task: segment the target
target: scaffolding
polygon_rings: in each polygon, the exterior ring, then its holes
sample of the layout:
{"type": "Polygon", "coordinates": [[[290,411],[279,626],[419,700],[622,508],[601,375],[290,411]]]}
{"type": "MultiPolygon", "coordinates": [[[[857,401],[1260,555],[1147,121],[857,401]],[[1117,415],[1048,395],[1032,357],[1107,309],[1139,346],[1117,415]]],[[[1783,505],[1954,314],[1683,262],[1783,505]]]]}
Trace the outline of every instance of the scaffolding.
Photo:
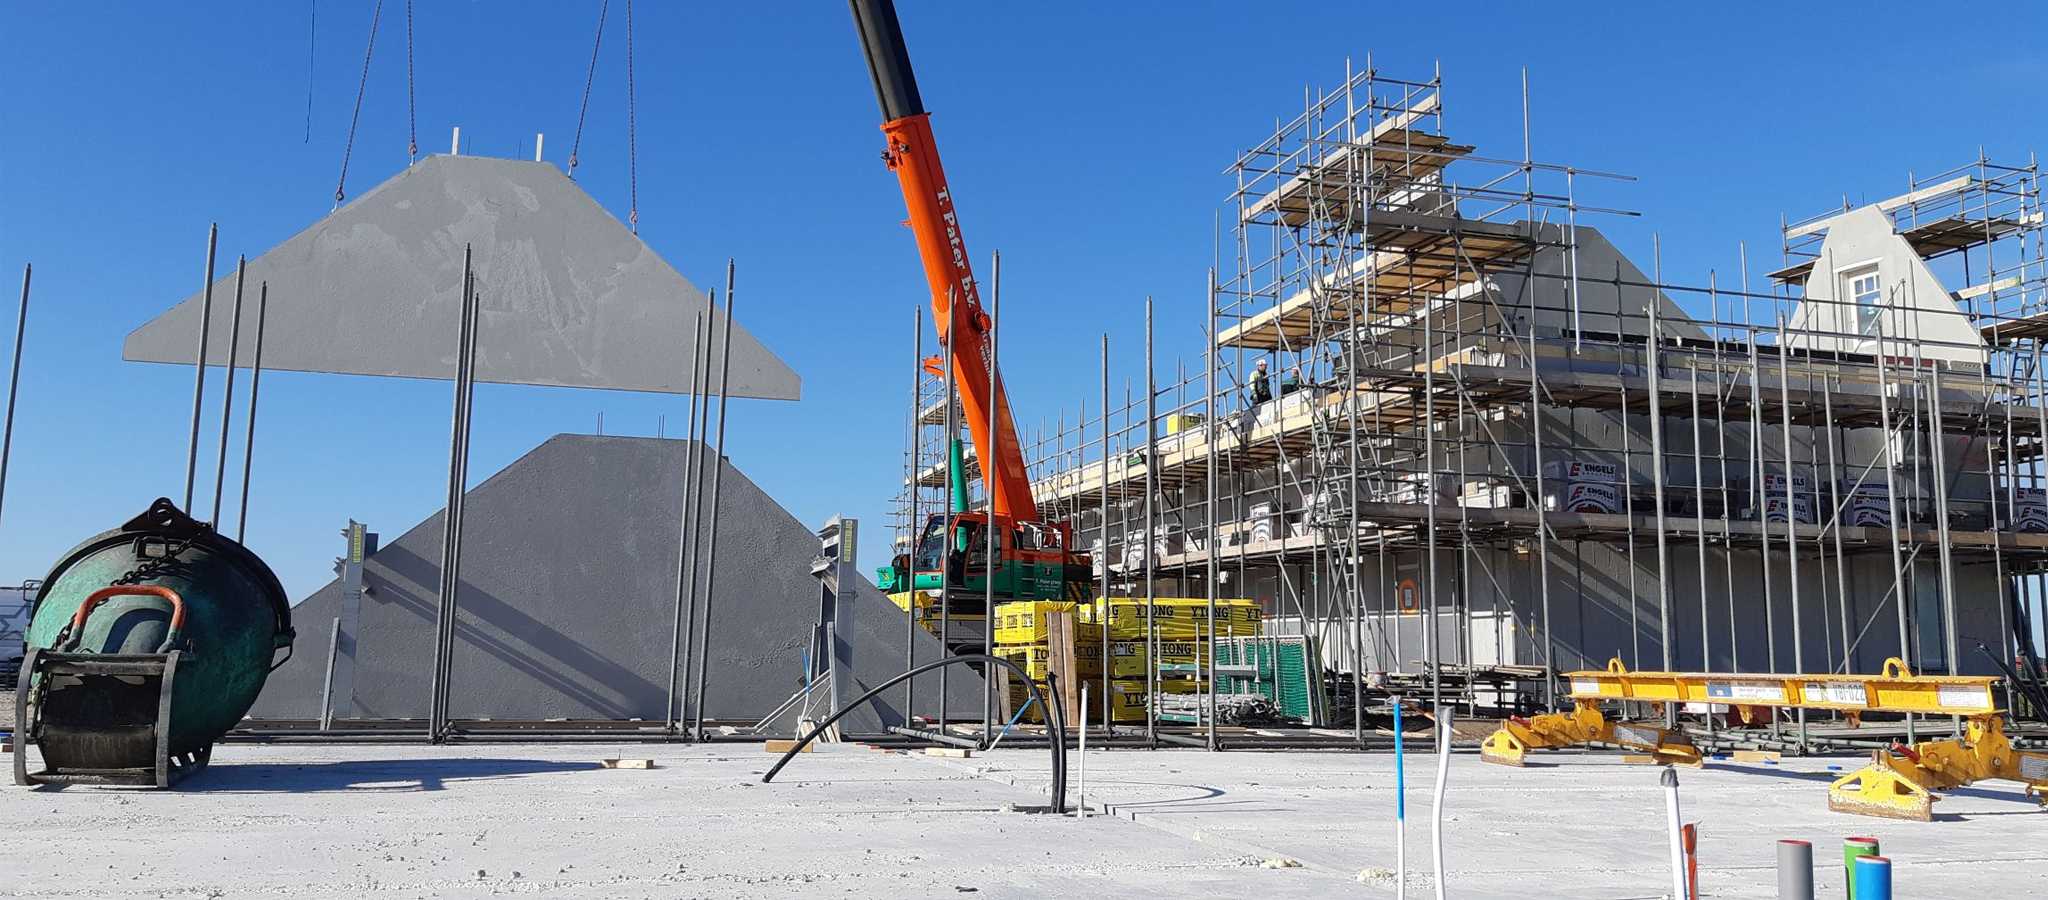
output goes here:
{"type": "Polygon", "coordinates": [[[1368,68],[1305,98],[1301,112],[1235,160],[1207,305],[1209,343],[1192,373],[1182,360],[1113,390],[1105,337],[1099,402],[1025,443],[1040,510],[1095,554],[1110,595],[1257,598],[1274,630],[1315,638],[1335,701],[1323,726],[1365,740],[1368,698],[1390,691],[1495,709],[1557,708],[1568,701],[1554,674],[1622,658],[1632,670],[1869,673],[1895,655],[1920,673],[1999,674],[2037,683],[2048,588],[2048,485],[2041,463],[2048,418],[2039,348],[2048,337],[2048,272],[2038,167],[1979,161],[1909,183],[1901,197],[1783,223],[1783,263],[1754,285],[1743,250],[1732,287],[1715,271],[1693,286],[1667,282],[1656,249],[1645,272],[1598,228],[1634,214],[1596,202],[1633,179],[1531,158],[1526,92],[1520,158],[1489,157],[1446,130],[1441,78],[1393,79],[1368,68]]]}

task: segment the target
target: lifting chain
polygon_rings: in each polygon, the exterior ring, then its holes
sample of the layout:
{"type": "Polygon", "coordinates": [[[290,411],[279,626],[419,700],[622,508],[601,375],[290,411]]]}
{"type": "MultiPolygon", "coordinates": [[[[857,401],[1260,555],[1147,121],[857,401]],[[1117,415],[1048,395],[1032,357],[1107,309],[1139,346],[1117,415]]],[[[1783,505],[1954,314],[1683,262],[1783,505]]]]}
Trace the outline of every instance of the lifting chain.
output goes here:
{"type": "Polygon", "coordinates": [[[371,61],[373,55],[375,39],[381,15],[383,0],[377,0],[373,13],[373,19],[368,40],[348,136],[345,145],[343,160],[335,194],[335,202],[338,206],[345,198],[346,175],[351,156],[371,61]]]}
{"type": "Polygon", "coordinates": [[[580,139],[582,134],[601,44],[605,21],[608,17],[609,0],[605,0],[601,6],[600,15],[580,107],[576,130],[572,139],[572,151],[568,166],[570,178],[574,178],[574,171],[579,162],[580,139]]]}
{"type": "Polygon", "coordinates": [[[190,549],[197,540],[211,530],[211,526],[203,526],[201,530],[179,541],[166,544],[164,553],[160,556],[150,556],[141,552],[147,537],[139,538],[137,544],[138,555],[144,560],[110,585],[126,585],[137,584],[170,568],[186,550],[190,549]]]}

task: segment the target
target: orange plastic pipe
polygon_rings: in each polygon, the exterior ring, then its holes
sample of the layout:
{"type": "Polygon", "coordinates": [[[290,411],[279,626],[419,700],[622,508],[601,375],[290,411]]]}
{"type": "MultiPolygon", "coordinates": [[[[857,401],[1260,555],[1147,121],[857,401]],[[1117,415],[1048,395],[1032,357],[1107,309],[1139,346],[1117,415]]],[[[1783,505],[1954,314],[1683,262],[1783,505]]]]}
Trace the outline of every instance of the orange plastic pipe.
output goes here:
{"type": "Polygon", "coordinates": [[[95,607],[117,597],[154,597],[170,602],[170,631],[166,631],[166,639],[184,629],[184,599],[180,599],[177,591],[158,584],[116,584],[110,588],[98,588],[78,606],[78,613],[72,614],[72,633],[82,633],[86,627],[86,619],[95,607]]]}

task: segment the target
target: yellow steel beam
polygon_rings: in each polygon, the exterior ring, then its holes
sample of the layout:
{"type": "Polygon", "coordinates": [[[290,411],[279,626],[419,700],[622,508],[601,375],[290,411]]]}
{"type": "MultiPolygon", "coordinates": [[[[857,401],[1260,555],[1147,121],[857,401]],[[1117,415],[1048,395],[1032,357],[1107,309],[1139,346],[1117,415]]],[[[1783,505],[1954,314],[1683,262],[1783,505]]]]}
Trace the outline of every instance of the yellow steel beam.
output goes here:
{"type": "Polygon", "coordinates": [[[1865,712],[1924,713],[1970,717],[1997,713],[1992,691],[1996,678],[1971,676],[1915,676],[1896,658],[1887,661],[1880,675],[1821,675],[1628,672],[1617,658],[1605,670],[1566,673],[1573,699],[1624,700],[1658,703],[1689,702],[1754,707],[1826,709],[1859,714],[1865,712]]]}
{"type": "Polygon", "coordinates": [[[1940,714],[1968,719],[1964,737],[1875,751],[1872,763],[1830,785],[1830,809],[1859,814],[1929,821],[1936,792],[1984,780],[2010,780],[2025,783],[2027,794],[2040,801],[2048,787],[2048,754],[2015,751],[2004,734],[1992,691],[1996,678],[1968,676],[1915,676],[1895,657],[1876,675],[1819,675],[1629,672],[1617,658],[1604,670],[1567,673],[1575,711],[1506,721],[1482,746],[1483,759],[1520,766],[1528,750],[1598,742],[1650,749],[1661,762],[1700,765],[1699,751],[1683,735],[1650,725],[1608,723],[1599,706],[1607,701],[1722,704],[1748,713],[1755,708],[1803,708],[1841,711],[1853,722],[1866,712],[1940,714]]]}

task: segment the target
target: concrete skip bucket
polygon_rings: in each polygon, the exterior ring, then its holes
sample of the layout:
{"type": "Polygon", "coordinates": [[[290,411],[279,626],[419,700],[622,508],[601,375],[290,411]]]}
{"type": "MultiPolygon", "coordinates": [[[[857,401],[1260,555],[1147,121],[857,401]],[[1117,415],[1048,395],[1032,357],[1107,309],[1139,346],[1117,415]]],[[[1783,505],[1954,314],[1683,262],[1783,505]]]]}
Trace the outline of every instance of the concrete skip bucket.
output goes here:
{"type": "Polygon", "coordinates": [[[159,499],[143,514],[70,550],[46,577],[26,634],[27,649],[16,694],[19,745],[13,757],[16,784],[99,784],[167,787],[204,767],[215,741],[238,723],[259,694],[279,649],[289,650],[294,636],[287,597],[273,572],[252,552],[185,514],[167,499],[159,499]],[[44,768],[29,771],[27,746],[38,747],[44,768]]]}

